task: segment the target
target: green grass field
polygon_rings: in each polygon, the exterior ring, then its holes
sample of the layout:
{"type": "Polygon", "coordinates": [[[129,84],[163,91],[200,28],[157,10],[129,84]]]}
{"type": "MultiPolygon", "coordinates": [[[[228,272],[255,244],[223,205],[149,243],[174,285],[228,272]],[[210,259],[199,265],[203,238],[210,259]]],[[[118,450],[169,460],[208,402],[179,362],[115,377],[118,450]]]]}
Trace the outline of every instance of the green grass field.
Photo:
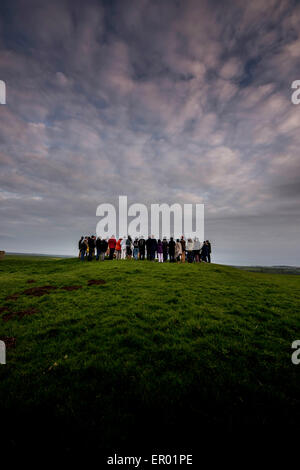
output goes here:
{"type": "Polygon", "coordinates": [[[5,426],[7,441],[16,448],[26,442],[42,442],[54,436],[56,445],[69,450],[78,444],[103,448],[126,445],[151,439],[158,445],[187,445],[191,443],[193,425],[201,432],[212,432],[216,429],[231,433],[245,428],[264,431],[279,425],[289,427],[300,421],[300,367],[291,363],[291,343],[300,337],[300,276],[254,273],[214,264],[184,265],[129,261],[81,262],[76,259],[65,259],[7,256],[0,264],[0,336],[13,346],[7,349],[7,365],[0,365],[0,407],[1,425],[5,426]],[[50,285],[58,288],[47,291],[42,296],[36,288],[50,285]],[[104,280],[105,284],[88,285],[88,280],[104,280]],[[83,286],[76,290],[64,290],[64,286],[83,286]],[[32,432],[28,435],[27,426],[30,421],[32,432]]]}

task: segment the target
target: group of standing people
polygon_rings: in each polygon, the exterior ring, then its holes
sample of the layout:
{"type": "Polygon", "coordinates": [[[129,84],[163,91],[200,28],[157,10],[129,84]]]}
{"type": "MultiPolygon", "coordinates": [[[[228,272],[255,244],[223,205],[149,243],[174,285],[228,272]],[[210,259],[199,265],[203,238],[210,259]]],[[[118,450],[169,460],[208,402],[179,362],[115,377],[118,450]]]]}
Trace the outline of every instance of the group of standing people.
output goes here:
{"type": "Polygon", "coordinates": [[[94,236],[86,237],[81,237],[78,244],[79,252],[79,256],[82,261],[87,260],[91,262],[95,256],[95,260],[104,260],[106,256],[109,260],[116,259],[118,260],[123,259],[147,260],[154,261],[158,258],[158,262],[180,262],[184,263],[187,259],[188,263],[211,262],[211,245],[208,239],[201,243],[197,237],[193,238],[189,238],[186,240],[184,236],[175,240],[172,236],[168,241],[165,236],[162,240],[150,236],[145,240],[143,236],[139,238],[132,239],[130,235],[117,239],[113,235],[108,239],[94,236]]]}

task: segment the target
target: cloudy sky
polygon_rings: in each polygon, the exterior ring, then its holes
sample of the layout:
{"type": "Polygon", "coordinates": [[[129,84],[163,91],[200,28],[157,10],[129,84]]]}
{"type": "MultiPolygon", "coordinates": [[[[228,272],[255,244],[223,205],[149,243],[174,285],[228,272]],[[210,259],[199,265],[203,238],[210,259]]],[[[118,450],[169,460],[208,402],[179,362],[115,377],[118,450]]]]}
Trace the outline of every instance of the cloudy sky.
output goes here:
{"type": "Polygon", "coordinates": [[[0,248],[8,251],[74,254],[80,234],[94,233],[97,222],[96,208],[102,202],[116,202],[119,195],[127,195],[129,202],[152,203],[205,203],[205,234],[214,244],[214,261],[229,264],[300,265],[299,235],[300,169],[300,107],[291,103],[291,83],[300,77],[300,4],[292,0],[254,0],[250,2],[218,0],[85,0],[0,0],[0,79],[7,83],[7,104],[0,107],[0,248]]]}

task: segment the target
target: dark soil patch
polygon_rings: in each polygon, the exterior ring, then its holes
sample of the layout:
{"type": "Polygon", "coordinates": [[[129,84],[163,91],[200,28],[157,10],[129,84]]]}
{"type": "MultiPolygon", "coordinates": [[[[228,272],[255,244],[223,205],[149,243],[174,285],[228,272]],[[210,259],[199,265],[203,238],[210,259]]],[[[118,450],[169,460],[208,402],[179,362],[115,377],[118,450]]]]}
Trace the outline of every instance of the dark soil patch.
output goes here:
{"type": "Polygon", "coordinates": [[[33,279],[28,279],[27,282],[29,284],[34,283],[37,281],[33,279]]]}
{"type": "Polygon", "coordinates": [[[107,283],[105,282],[107,281],[103,280],[99,279],[101,280],[89,280],[88,283],[89,286],[94,285],[102,285],[107,283]]]}
{"type": "Polygon", "coordinates": [[[62,286],[61,289],[68,291],[72,291],[77,290],[82,288],[82,285],[77,285],[72,286],[62,286]]]}
{"type": "Polygon", "coordinates": [[[10,312],[4,315],[3,315],[2,319],[5,321],[7,321],[15,317],[19,318],[17,319],[22,319],[24,316],[38,313],[38,310],[34,308],[24,310],[15,312],[10,312]]]}
{"type": "Polygon", "coordinates": [[[50,293],[51,291],[59,289],[57,288],[59,287],[47,285],[49,286],[33,287],[28,289],[23,292],[23,295],[34,296],[39,297],[50,293]]]}
{"type": "Polygon", "coordinates": [[[17,293],[10,295],[5,298],[5,300],[17,300],[18,298],[21,294],[20,293],[17,293]]]}
{"type": "Polygon", "coordinates": [[[16,345],[16,339],[15,337],[1,336],[0,335],[0,340],[4,342],[5,344],[7,349],[12,348],[14,348],[16,345]]]}

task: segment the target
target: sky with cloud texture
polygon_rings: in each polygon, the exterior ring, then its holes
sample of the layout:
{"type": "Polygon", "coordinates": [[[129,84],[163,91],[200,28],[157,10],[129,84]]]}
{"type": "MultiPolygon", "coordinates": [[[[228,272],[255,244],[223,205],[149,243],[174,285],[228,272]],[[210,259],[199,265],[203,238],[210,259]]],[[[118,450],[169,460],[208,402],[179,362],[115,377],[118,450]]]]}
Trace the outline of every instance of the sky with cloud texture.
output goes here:
{"type": "Polygon", "coordinates": [[[97,222],[96,207],[103,202],[117,203],[118,195],[127,195],[129,203],[205,203],[205,236],[213,242],[213,261],[226,264],[277,265],[300,265],[300,107],[291,103],[291,83],[300,78],[300,2],[289,0],[255,0],[247,2],[228,0],[85,0],[0,0],[0,79],[6,81],[7,105],[0,105],[0,248],[7,251],[64,254],[76,254],[79,236],[94,233],[97,222]]]}

